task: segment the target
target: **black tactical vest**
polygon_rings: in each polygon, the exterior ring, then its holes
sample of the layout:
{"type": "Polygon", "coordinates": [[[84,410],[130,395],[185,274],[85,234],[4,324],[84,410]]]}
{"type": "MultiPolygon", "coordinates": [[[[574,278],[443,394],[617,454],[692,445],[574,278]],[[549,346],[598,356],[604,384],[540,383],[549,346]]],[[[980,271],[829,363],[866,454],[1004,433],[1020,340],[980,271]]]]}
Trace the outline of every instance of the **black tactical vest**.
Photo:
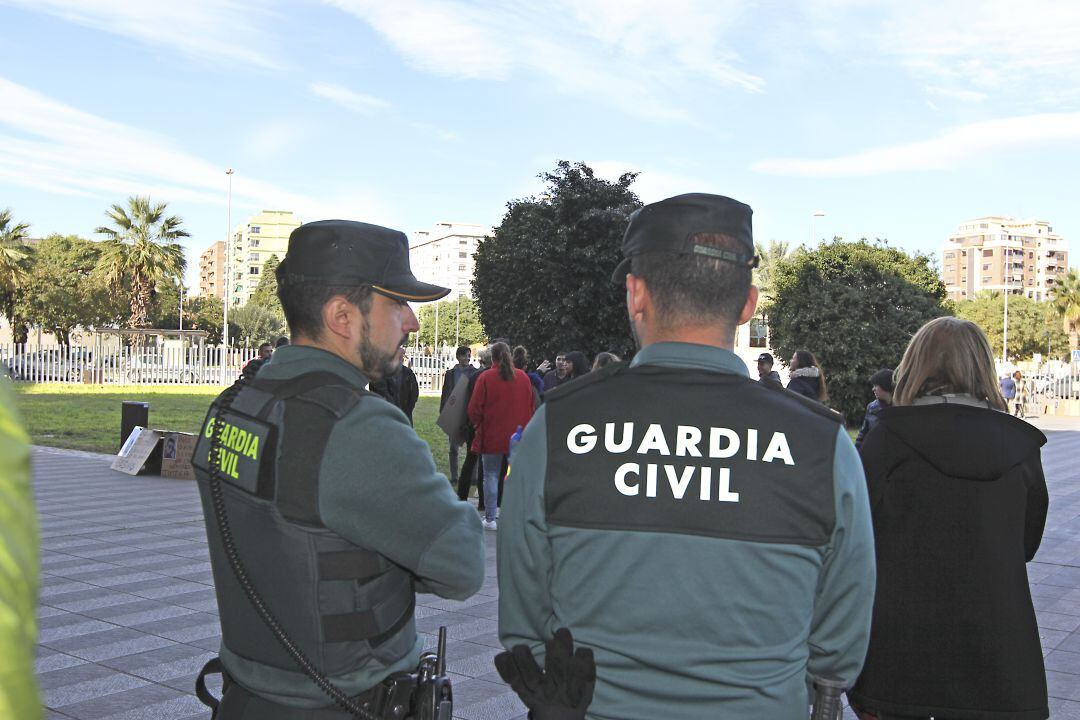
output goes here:
{"type": "Polygon", "coordinates": [[[550,524],[590,529],[671,533],[818,547],[828,543],[835,525],[833,459],[840,416],[827,408],[782,389],[768,387],[737,374],[645,365],[632,368],[620,363],[553,390],[546,398],[547,437],[546,516],[550,524]]]}
{"type": "MultiPolygon", "coordinates": [[[[319,473],[327,442],[334,425],[370,392],[358,390],[333,373],[317,372],[286,380],[253,379],[244,385],[218,422],[225,424],[218,464],[229,525],[240,557],[254,585],[289,636],[325,675],[332,677],[356,670],[372,655],[385,665],[398,660],[412,651],[415,642],[413,577],[375,552],[352,544],[323,525],[318,509],[319,473]]],[[[216,415],[224,394],[211,406],[193,457],[204,513],[222,631],[222,654],[228,670],[241,681],[260,665],[295,673],[301,672],[254,610],[228,563],[209,488],[209,460],[216,415]],[[229,657],[234,665],[250,663],[251,668],[229,666],[229,657]]]]}

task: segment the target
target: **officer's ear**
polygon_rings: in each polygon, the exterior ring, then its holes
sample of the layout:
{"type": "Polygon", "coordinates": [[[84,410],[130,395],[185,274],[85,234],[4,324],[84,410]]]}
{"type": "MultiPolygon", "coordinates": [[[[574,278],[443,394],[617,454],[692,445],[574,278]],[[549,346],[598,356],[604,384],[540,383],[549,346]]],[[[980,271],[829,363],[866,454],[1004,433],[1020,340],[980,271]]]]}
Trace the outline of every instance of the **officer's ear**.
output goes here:
{"type": "Polygon", "coordinates": [[[755,314],[759,297],[759,291],[756,285],[751,284],[749,290],[746,301],[739,318],[737,325],[741,325],[747,323],[755,314]]]}
{"type": "Polygon", "coordinates": [[[644,279],[629,273],[626,277],[627,305],[628,313],[631,319],[646,314],[651,303],[651,297],[646,283],[644,279]]]}
{"type": "Polygon", "coordinates": [[[322,316],[323,324],[327,332],[335,336],[345,339],[353,340],[355,318],[361,311],[343,295],[335,295],[326,302],[322,309],[322,316]]]}

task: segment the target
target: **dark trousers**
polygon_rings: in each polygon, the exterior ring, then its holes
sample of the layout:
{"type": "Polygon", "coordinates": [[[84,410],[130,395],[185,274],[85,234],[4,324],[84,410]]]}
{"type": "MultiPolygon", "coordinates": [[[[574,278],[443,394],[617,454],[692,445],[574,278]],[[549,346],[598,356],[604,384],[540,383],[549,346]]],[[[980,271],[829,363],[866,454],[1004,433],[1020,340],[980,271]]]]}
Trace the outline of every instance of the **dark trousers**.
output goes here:
{"type": "MultiPolygon", "coordinates": [[[[462,500],[467,500],[471,484],[476,483],[478,490],[478,510],[486,509],[483,485],[482,465],[479,454],[473,453],[470,448],[460,470],[458,482],[458,497],[462,500]]],[[[504,458],[499,480],[497,506],[501,508],[501,499],[505,480],[508,470],[507,462],[504,458]]],[[[472,448],[470,443],[468,447],[472,448]]]]}

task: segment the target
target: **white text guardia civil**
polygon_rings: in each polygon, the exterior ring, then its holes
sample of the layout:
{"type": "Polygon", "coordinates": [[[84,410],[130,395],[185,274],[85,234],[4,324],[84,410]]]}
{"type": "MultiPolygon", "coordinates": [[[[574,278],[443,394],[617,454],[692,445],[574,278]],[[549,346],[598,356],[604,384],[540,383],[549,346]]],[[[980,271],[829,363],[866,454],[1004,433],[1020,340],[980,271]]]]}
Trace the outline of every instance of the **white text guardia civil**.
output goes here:
{"type": "MultiPolygon", "coordinates": [[[[738,457],[751,461],[782,462],[787,465],[796,465],[784,432],[773,432],[763,452],[759,456],[759,430],[752,428],[736,431],[729,428],[711,427],[705,432],[700,427],[679,425],[670,438],[660,424],[649,424],[641,435],[633,422],[603,424],[603,449],[614,455],[632,453],[643,456],[653,453],[661,457],[728,459],[738,457]]],[[[647,463],[627,462],[617,468],[613,480],[617,491],[627,496],[657,497],[661,468],[672,498],[683,501],[692,485],[697,489],[696,499],[703,501],[739,502],[739,493],[731,491],[730,468],[718,468],[714,476],[714,467],[678,464],[683,468],[671,464],[647,463]]],[[[591,424],[578,424],[570,430],[566,438],[567,449],[573,454],[584,455],[595,450],[600,440],[597,429],[591,424]]]]}

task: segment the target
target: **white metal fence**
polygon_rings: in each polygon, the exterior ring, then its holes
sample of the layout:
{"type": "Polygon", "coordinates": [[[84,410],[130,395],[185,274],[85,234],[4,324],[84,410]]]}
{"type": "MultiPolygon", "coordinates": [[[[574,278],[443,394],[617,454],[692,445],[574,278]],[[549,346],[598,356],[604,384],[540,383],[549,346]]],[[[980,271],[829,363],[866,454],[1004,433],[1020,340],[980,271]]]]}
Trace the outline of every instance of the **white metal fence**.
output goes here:
{"type": "MultiPolygon", "coordinates": [[[[198,345],[187,347],[165,346],[143,347],[70,346],[63,347],[28,344],[0,344],[0,360],[15,381],[36,382],[106,384],[229,385],[239,376],[244,365],[258,354],[256,349],[227,349],[217,346],[198,345]]],[[[409,364],[416,375],[421,392],[440,392],[444,372],[454,361],[452,347],[435,355],[427,355],[422,351],[410,350],[407,354],[409,364]]]]}

